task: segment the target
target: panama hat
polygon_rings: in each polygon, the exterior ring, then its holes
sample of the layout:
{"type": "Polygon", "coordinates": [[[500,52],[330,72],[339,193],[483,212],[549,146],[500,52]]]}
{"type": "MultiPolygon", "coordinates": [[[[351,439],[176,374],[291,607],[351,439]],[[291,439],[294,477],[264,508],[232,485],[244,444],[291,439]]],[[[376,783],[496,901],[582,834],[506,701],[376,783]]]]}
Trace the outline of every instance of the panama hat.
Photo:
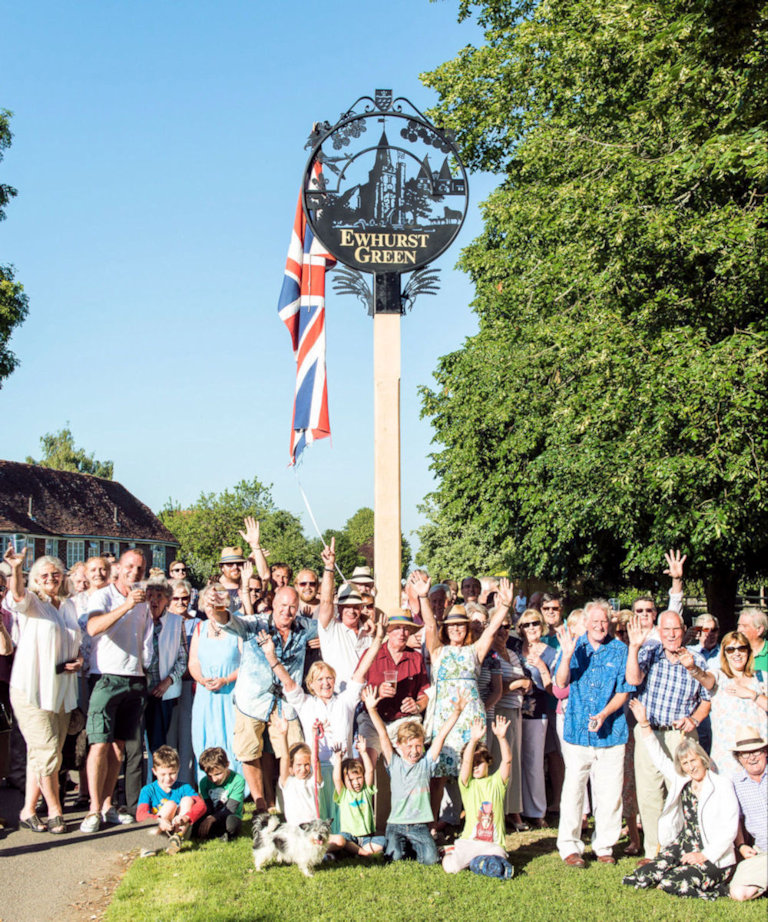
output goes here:
{"type": "Polygon", "coordinates": [[[241,547],[237,546],[238,547],[223,547],[218,564],[245,563],[246,561],[243,556],[241,547]]]}
{"type": "Polygon", "coordinates": [[[357,606],[362,605],[362,599],[360,594],[356,588],[349,583],[345,583],[340,588],[338,593],[337,602],[337,607],[346,606],[357,606]]]}
{"type": "Polygon", "coordinates": [[[356,584],[370,586],[374,584],[371,568],[367,566],[359,566],[354,569],[349,581],[356,584]]]}
{"type": "Polygon", "coordinates": [[[469,619],[467,615],[465,607],[462,605],[454,605],[441,623],[444,625],[453,624],[469,624],[469,619]]]}
{"type": "Polygon", "coordinates": [[[768,747],[768,741],[762,738],[758,730],[750,726],[743,726],[736,732],[735,739],[732,751],[738,753],[756,751],[768,747]]]}
{"type": "Polygon", "coordinates": [[[387,631],[394,628],[406,626],[413,634],[420,630],[420,626],[415,623],[412,613],[408,610],[400,609],[392,609],[388,615],[387,626],[387,631]]]}

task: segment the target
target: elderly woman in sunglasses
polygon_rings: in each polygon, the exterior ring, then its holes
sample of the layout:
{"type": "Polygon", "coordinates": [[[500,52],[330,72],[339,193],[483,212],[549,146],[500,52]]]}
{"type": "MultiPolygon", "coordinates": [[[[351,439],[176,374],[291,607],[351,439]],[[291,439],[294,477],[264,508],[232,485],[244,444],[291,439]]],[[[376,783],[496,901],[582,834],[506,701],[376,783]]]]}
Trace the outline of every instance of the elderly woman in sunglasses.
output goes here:
{"type": "Polygon", "coordinates": [[[19,636],[10,681],[11,702],[28,750],[25,799],[20,816],[20,825],[34,832],[66,833],[59,791],[58,774],[62,757],[62,749],[69,725],[69,714],[77,706],[77,677],[83,662],[80,653],[81,633],[74,604],[66,599],[65,574],[61,561],[51,556],[40,557],[29,570],[28,589],[24,587],[22,570],[27,548],[18,555],[10,544],[3,557],[11,570],[5,604],[17,617],[19,636]],[[41,792],[48,808],[48,822],[44,825],[36,813],[36,806],[41,792]]]}
{"type": "Polygon", "coordinates": [[[711,669],[703,673],[693,673],[703,686],[709,690],[712,703],[710,716],[712,731],[712,759],[721,775],[730,777],[741,773],[742,768],[733,756],[736,735],[739,728],[746,725],[758,728],[764,739],[768,734],[768,702],[766,682],[766,674],[754,669],[752,651],[748,638],[738,630],[725,634],[721,644],[719,669],[711,669]]]}

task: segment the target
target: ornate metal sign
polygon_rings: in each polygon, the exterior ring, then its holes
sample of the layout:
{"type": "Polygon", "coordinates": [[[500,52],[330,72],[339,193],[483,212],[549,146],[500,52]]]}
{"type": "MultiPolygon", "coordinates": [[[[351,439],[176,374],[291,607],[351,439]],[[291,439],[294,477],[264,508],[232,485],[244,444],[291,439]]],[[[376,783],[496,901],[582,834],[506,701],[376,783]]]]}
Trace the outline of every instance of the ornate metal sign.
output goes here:
{"type": "Polygon", "coordinates": [[[363,96],[332,127],[328,122],[318,125],[310,140],[314,144],[305,172],[303,207],[315,235],[341,263],[367,273],[410,273],[437,258],[453,241],[463,224],[468,204],[467,177],[449,131],[442,131],[430,123],[408,100],[400,97],[393,100],[391,90],[377,90],[374,98],[363,96]]]}

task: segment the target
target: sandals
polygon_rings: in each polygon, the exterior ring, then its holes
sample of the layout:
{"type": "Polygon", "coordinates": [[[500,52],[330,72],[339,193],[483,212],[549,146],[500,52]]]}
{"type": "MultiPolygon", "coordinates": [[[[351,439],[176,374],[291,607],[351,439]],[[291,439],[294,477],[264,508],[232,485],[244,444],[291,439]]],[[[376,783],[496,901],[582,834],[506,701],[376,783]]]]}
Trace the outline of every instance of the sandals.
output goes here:
{"type": "Polygon", "coordinates": [[[25,828],[38,833],[47,832],[47,826],[39,818],[35,812],[31,816],[25,819],[20,818],[19,823],[20,828],[25,828]]]}
{"type": "Polygon", "coordinates": [[[66,833],[67,829],[62,816],[59,815],[48,819],[47,824],[47,831],[52,834],[61,834],[66,833]]]}

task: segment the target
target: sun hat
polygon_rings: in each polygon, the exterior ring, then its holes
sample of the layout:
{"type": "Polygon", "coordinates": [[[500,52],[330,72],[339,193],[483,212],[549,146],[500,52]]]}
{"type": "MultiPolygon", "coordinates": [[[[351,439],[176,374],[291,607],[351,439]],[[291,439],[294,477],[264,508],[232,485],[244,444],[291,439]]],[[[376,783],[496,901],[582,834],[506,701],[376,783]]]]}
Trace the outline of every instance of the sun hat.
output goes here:
{"type": "Polygon", "coordinates": [[[234,547],[223,547],[218,564],[245,563],[246,561],[242,553],[242,548],[238,546],[234,547]]]}
{"type": "Polygon", "coordinates": [[[367,566],[356,566],[349,580],[352,583],[369,586],[374,584],[374,581],[371,568],[367,566]]]}
{"type": "Polygon", "coordinates": [[[469,624],[469,619],[467,615],[465,607],[462,605],[454,605],[442,621],[442,625],[455,624],[469,624]]]}
{"type": "Polygon", "coordinates": [[[758,730],[750,726],[742,726],[736,733],[735,740],[732,751],[737,753],[742,752],[750,752],[759,750],[768,747],[768,741],[762,738],[758,730]]]}
{"type": "Polygon", "coordinates": [[[402,609],[392,609],[388,615],[387,626],[387,631],[395,628],[404,626],[414,633],[420,630],[420,626],[415,623],[412,613],[408,610],[402,609]]]}
{"type": "Polygon", "coordinates": [[[356,588],[349,583],[345,583],[339,588],[337,599],[337,606],[357,606],[362,605],[362,597],[356,588]]]}

